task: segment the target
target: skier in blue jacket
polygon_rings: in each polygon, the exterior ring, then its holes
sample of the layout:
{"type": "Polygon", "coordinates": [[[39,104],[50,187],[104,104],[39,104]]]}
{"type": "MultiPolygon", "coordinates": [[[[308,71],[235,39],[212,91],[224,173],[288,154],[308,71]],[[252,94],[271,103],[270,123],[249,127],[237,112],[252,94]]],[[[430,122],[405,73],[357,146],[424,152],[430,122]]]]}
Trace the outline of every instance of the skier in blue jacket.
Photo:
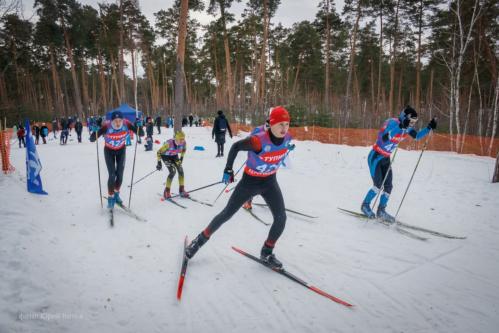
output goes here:
{"type": "Polygon", "coordinates": [[[430,131],[435,129],[437,125],[435,117],[430,121],[426,127],[419,131],[413,128],[418,119],[417,113],[411,106],[406,106],[398,118],[390,118],[386,120],[378,133],[377,139],[368,157],[368,163],[371,176],[373,180],[373,186],[367,193],[361,205],[361,211],[369,218],[376,218],[391,223],[395,222],[394,217],[387,213],[385,209],[387,205],[392,188],[392,171],[390,165],[390,158],[391,154],[401,142],[410,136],[417,141],[425,137],[430,131]],[[382,190],[380,201],[376,214],[375,215],[370,206],[372,199],[382,190]]]}

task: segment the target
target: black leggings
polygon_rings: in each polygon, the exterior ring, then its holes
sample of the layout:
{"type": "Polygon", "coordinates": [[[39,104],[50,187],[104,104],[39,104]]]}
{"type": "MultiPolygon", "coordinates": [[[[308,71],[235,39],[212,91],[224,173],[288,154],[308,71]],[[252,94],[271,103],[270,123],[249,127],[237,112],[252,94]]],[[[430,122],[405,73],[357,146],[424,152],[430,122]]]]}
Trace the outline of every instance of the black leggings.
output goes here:
{"type": "Polygon", "coordinates": [[[170,189],[171,188],[171,184],[175,175],[177,170],[178,170],[179,176],[179,186],[184,186],[184,172],[179,160],[178,159],[170,158],[162,156],[162,159],[166,166],[169,172],[169,174],[167,178],[166,187],[166,188],[170,189]]]}
{"type": "Polygon", "coordinates": [[[224,143],[218,143],[217,141],[217,155],[223,155],[224,151],[224,143]]]}
{"type": "Polygon", "coordinates": [[[109,175],[107,184],[108,188],[108,194],[110,195],[114,194],[114,190],[119,191],[122,183],[125,164],[126,158],[126,147],[119,150],[115,150],[104,148],[104,155],[109,175]]]}
{"type": "Polygon", "coordinates": [[[224,223],[230,219],[241,207],[247,200],[256,195],[261,195],[269,207],[273,216],[274,221],[270,229],[268,237],[265,243],[268,247],[273,247],[276,242],[281,235],[285,227],[286,217],[285,207],[283,197],[275,175],[264,178],[252,177],[244,174],[241,181],[237,185],[226,206],[217,216],[215,216],[204,232],[205,236],[209,237],[213,233],[224,223]]]}

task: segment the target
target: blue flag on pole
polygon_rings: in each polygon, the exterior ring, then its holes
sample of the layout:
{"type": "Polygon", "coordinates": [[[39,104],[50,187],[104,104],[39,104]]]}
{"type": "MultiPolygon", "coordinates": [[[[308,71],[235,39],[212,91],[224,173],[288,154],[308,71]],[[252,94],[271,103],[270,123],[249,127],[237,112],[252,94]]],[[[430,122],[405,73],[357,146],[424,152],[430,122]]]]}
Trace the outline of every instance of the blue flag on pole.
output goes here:
{"type": "Polygon", "coordinates": [[[25,119],[26,139],[26,164],[27,184],[27,188],[28,192],[38,194],[42,194],[47,195],[48,193],[43,190],[42,185],[40,174],[42,167],[31,132],[29,119],[25,119]]]}

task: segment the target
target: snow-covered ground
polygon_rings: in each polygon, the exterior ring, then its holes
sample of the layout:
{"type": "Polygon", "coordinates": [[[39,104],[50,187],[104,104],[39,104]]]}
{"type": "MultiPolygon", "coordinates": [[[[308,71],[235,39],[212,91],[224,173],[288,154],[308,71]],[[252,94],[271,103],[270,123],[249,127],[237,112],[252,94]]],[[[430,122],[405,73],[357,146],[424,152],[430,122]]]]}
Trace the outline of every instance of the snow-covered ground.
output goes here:
{"type": "MultiPolygon", "coordinates": [[[[223,207],[230,194],[224,194],[213,208],[182,200],[189,210],[159,201],[167,171],[157,172],[134,187],[131,208],[149,221],[140,223],[116,209],[114,229],[108,226],[105,213],[100,207],[95,144],[89,143],[86,132],[83,144],[77,144],[74,132],[65,147],[54,141],[36,147],[43,165],[42,180],[48,196],[27,194],[25,178],[25,150],[12,146],[12,161],[17,171],[10,175],[0,175],[0,332],[347,332],[497,332],[499,322],[499,184],[490,184],[494,161],[490,158],[429,151],[425,153],[399,217],[404,222],[468,237],[465,241],[432,237],[426,242],[408,238],[379,224],[369,223],[339,212],[337,206],[357,211],[365,193],[371,185],[366,159],[370,148],[323,144],[309,141],[298,142],[288,167],[279,171],[278,179],[288,207],[318,215],[316,220],[304,219],[289,213],[285,231],[274,251],[289,270],[320,288],[354,304],[351,309],[330,301],[234,252],[230,247],[236,245],[252,253],[258,253],[269,229],[242,210],[221,228],[190,262],[182,302],[175,299],[184,235],[196,236],[223,207]]],[[[220,180],[226,159],[215,159],[216,146],[211,140],[211,128],[187,128],[186,132],[189,148],[184,161],[187,190],[220,180]],[[195,145],[203,145],[206,151],[193,151],[195,145]]],[[[394,187],[388,211],[395,213],[418,156],[418,152],[399,151],[394,166],[394,187]]],[[[143,146],[138,146],[135,180],[156,168],[156,144],[154,152],[145,152],[143,146]]],[[[133,162],[133,146],[128,148],[123,194],[127,203],[133,162]]],[[[219,185],[193,194],[198,199],[212,202],[223,186],[219,185]]],[[[101,177],[104,190],[107,177],[100,140],[101,177]]],[[[264,207],[254,207],[255,213],[270,222],[272,217],[264,207]]],[[[246,157],[241,153],[234,166],[239,167],[246,157]]],[[[172,135],[169,130],[161,135],[161,141],[172,135]]]]}

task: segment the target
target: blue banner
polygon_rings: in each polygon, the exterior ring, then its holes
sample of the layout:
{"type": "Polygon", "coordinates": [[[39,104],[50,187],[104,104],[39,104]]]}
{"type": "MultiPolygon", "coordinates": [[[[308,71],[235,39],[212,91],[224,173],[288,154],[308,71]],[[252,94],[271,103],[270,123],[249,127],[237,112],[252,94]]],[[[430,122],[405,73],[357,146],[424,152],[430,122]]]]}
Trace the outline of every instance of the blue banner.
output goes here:
{"type": "Polygon", "coordinates": [[[42,167],[31,132],[29,119],[25,119],[26,141],[26,164],[27,184],[27,188],[28,192],[38,194],[42,194],[47,195],[48,193],[43,190],[40,174],[42,167]]]}

